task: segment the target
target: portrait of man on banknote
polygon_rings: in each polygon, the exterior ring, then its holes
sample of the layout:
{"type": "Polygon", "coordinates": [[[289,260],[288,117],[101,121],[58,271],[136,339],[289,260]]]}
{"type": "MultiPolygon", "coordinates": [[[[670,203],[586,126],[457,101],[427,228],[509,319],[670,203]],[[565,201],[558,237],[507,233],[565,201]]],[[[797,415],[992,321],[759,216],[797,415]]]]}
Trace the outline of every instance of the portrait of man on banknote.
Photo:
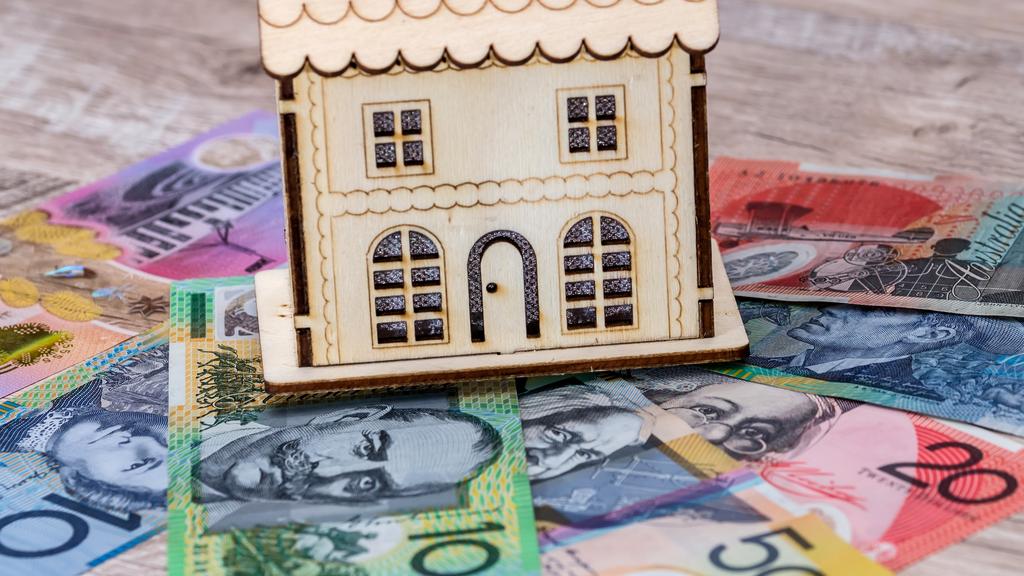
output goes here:
{"type": "Polygon", "coordinates": [[[46,455],[57,472],[67,493],[92,507],[125,512],[166,507],[167,471],[167,347],[161,346],[142,352],[95,375],[90,381],[54,400],[48,408],[20,415],[0,428],[0,452],[36,452],[46,455]]]}
{"type": "Polygon", "coordinates": [[[674,367],[640,371],[627,376],[651,401],[685,421],[707,440],[738,460],[757,461],[770,458],[774,455],[799,453],[824,435],[844,413],[856,406],[856,402],[802,393],[744,381],[692,367],[674,367]]]}
{"type": "Polygon", "coordinates": [[[641,408],[624,406],[596,387],[580,384],[546,387],[522,396],[520,402],[528,472],[531,481],[555,478],[582,466],[595,464],[626,448],[643,446],[651,434],[651,418],[641,408]]]}
{"type": "Polygon", "coordinates": [[[317,414],[298,423],[291,418],[243,423],[236,421],[223,422],[204,431],[200,451],[199,483],[195,497],[205,505],[211,516],[209,524],[226,528],[253,523],[271,525],[279,523],[270,516],[308,503],[342,517],[368,511],[408,512],[430,502],[433,507],[451,505],[442,494],[431,500],[430,495],[447,493],[483,472],[502,452],[502,440],[494,427],[480,418],[454,409],[381,404],[353,407],[321,405],[317,414]]]}
{"type": "Polygon", "coordinates": [[[818,379],[853,383],[893,390],[904,394],[939,400],[943,398],[919,380],[914,371],[913,356],[965,344],[983,352],[994,354],[1018,353],[1024,334],[1024,325],[1020,321],[983,317],[923,312],[886,308],[872,308],[843,305],[823,307],[818,315],[786,331],[789,337],[810,347],[795,355],[772,356],[755,346],[749,359],[752,364],[818,379]]]}

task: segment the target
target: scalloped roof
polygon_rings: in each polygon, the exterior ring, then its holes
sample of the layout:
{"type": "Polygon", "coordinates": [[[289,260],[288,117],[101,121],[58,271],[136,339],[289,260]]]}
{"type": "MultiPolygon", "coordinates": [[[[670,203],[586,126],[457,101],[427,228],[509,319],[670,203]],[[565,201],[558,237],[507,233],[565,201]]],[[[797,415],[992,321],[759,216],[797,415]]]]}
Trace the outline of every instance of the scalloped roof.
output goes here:
{"type": "Polygon", "coordinates": [[[476,65],[491,56],[510,64],[528,61],[537,49],[550,60],[569,60],[584,49],[596,57],[615,57],[629,46],[643,54],[662,54],[676,41],[692,52],[705,52],[714,47],[719,35],[717,0],[259,0],[262,59],[267,72],[280,78],[297,74],[307,61],[322,74],[338,74],[354,62],[366,70],[381,71],[389,69],[400,59],[407,65],[428,70],[446,58],[462,66],[476,65]]]}

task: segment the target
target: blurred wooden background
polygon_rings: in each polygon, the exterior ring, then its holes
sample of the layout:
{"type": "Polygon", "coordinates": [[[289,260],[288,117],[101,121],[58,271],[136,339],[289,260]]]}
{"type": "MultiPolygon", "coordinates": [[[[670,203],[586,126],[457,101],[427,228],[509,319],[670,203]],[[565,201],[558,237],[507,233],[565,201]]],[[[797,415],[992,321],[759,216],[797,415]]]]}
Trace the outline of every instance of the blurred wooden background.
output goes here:
{"type": "MultiPolygon", "coordinates": [[[[708,58],[712,154],[806,161],[837,166],[880,168],[924,174],[959,173],[1024,184],[1024,3],[1020,0],[826,0],[721,0],[722,42],[708,58]]],[[[3,0],[0,9],[0,210],[20,208],[36,197],[99,178],[255,108],[273,109],[272,83],[259,66],[255,1],[249,0],[75,0],[3,0]]],[[[908,569],[905,573],[920,576],[960,572],[990,575],[1020,574],[1024,565],[1024,515],[1018,515],[908,569]]]]}

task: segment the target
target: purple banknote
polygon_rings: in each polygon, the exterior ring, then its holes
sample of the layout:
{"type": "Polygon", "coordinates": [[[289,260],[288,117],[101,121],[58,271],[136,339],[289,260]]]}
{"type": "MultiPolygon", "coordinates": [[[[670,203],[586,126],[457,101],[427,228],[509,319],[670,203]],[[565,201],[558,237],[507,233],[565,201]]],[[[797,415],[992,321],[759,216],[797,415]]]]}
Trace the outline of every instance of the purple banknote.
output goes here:
{"type": "Polygon", "coordinates": [[[221,126],[189,142],[141,162],[103,180],[62,195],[0,221],[0,395],[6,395],[64,369],[168,318],[168,281],[190,278],[251,274],[262,269],[278,267],[286,261],[276,118],[270,113],[256,112],[221,126]]]}

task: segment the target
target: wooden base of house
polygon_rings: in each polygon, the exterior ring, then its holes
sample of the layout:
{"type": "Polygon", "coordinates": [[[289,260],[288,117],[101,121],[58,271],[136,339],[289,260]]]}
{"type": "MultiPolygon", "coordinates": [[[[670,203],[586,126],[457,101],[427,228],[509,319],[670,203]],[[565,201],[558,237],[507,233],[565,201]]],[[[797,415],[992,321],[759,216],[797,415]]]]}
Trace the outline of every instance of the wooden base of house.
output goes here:
{"type": "Polygon", "coordinates": [[[533,350],[504,354],[483,354],[424,359],[399,360],[320,367],[300,367],[298,362],[297,335],[293,320],[292,290],[288,270],[275,270],[258,273],[255,280],[264,375],[267,390],[272,393],[342,389],[359,389],[441,383],[498,377],[542,375],[739,360],[748,353],[748,339],[719,253],[716,246],[713,251],[715,337],[542,350],[533,350]]]}

